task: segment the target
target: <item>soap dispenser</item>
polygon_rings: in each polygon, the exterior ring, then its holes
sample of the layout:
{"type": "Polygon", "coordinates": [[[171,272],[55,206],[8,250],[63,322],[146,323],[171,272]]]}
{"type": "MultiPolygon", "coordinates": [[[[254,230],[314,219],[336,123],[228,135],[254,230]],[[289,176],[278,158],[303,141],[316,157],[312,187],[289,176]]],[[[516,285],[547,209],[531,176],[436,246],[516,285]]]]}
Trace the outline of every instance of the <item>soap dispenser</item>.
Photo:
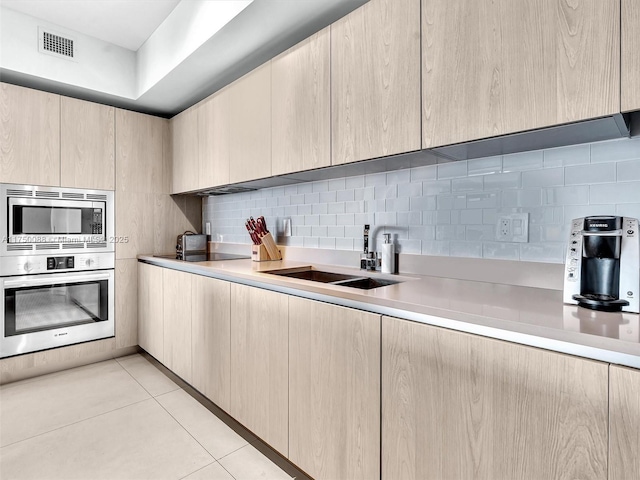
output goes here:
{"type": "Polygon", "coordinates": [[[395,250],[394,245],[391,241],[391,233],[384,233],[384,242],[382,246],[382,259],[381,272],[389,274],[390,273],[395,273],[395,250]]]}

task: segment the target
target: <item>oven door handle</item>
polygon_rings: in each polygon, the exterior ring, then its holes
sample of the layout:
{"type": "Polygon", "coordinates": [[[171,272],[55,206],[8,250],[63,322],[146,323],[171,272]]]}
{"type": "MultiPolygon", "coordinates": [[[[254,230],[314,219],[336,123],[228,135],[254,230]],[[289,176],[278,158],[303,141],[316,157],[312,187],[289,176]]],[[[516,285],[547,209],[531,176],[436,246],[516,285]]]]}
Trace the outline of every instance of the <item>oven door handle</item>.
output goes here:
{"type": "Polygon", "coordinates": [[[100,273],[102,274],[84,275],[63,275],[59,280],[48,277],[47,279],[41,278],[43,279],[13,280],[6,280],[3,282],[5,288],[17,288],[34,286],[53,285],[59,284],[78,283],[102,280],[110,280],[110,274],[106,273],[100,273]]]}

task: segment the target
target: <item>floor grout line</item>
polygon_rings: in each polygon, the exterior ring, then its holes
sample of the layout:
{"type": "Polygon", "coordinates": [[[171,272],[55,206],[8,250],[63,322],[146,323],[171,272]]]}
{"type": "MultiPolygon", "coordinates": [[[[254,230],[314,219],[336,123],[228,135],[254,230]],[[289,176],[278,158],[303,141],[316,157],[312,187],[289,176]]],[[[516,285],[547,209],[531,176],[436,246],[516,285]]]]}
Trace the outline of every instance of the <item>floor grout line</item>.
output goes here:
{"type": "Polygon", "coordinates": [[[120,407],[76,421],[70,423],[44,432],[39,433],[30,437],[2,446],[0,449],[1,450],[7,447],[23,442],[28,441],[47,434],[90,420],[94,419],[98,417],[106,415],[131,406],[136,405],[149,400],[153,400],[153,396],[148,398],[142,399],[120,407]]]}

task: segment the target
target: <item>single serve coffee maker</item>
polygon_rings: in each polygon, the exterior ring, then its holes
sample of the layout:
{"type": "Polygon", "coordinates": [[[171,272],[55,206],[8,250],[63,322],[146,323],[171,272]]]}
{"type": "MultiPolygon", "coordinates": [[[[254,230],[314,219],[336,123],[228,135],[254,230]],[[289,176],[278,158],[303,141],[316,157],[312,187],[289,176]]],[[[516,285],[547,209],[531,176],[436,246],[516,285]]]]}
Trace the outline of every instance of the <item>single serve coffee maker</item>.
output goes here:
{"type": "Polygon", "coordinates": [[[638,231],[638,219],[618,216],[590,216],[572,220],[566,258],[564,282],[564,303],[577,305],[594,310],[610,311],[622,311],[640,313],[640,237],[638,231]]]}

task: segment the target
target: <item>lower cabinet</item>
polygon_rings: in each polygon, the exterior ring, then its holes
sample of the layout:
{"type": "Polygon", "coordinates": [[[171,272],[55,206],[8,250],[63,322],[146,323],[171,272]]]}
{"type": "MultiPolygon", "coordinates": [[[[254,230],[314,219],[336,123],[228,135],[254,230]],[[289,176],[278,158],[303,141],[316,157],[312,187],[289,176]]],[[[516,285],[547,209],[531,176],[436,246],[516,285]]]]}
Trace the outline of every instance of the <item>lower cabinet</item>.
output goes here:
{"type": "Polygon", "coordinates": [[[541,479],[607,479],[608,412],[608,368],[607,364],[392,318],[382,317],[382,479],[541,479]]]}
{"type": "Polygon", "coordinates": [[[227,412],[230,412],[230,352],[231,348],[230,327],[230,283],[215,279],[198,275],[192,275],[191,292],[192,350],[192,385],[200,392],[227,412]]]}
{"type": "Polygon", "coordinates": [[[164,363],[164,330],[163,297],[163,268],[144,263],[138,262],[138,344],[146,351],[160,362],[164,363]]]}
{"type": "Polygon", "coordinates": [[[288,455],[288,300],[286,295],[233,283],[231,287],[231,404],[229,413],[240,422],[285,456],[288,455]]]}
{"type": "Polygon", "coordinates": [[[192,358],[191,354],[192,348],[191,302],[192,284],[192,274],[170,269],[162,269],[163,296],[164,344],[164,365],[175,373],[188,383],[192,383],[192,358]]]}
{"type": "Polygon", "coordinates": [[[380,478],[380,315],[295,297],[289,297],[289,459],[317,480],[354,479],[366,480],[380,478]]]}
{"type": "Polygon", "coordinates": [[[609,480],[640,479],[640,370],[611,365],[610,370],[610,431],[609,454],[609,480]]]}

